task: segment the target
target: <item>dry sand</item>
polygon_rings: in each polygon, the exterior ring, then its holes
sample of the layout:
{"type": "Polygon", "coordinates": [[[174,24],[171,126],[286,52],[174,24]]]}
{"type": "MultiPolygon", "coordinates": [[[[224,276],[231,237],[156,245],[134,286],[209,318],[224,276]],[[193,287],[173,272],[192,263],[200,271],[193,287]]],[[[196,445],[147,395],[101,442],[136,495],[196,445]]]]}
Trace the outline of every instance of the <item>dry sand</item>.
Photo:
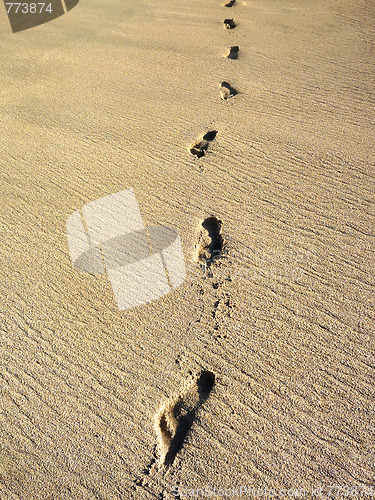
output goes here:
{"type": "Polygon", "coordinates": [[[328,498],[328,485],[357,487],[358,494],[375,484],[374,323],[374,2],[363,0],[351,4],[343,0],[290,0],[238,1],[229,9],[218,0],[197,1],[82,0],[71,12],[49,23],[17,34],[11,32],[4,8],[0,6],[1,178],[1,234],[0,499],[193,499],[187,489],[225,487],[273,488],[281,499],[280,488],[305,488],[308,499],[312,488],[322,487],[322,498],[328,498]],[[107,277],[75,272],[70,261],[65,226],[68,216],[88,202],[132,186],[146,225],[166,224],[180,231],[188,274],[183,285],[162,299],[132,310],[118,312],[107,277]],[[192,258],[202,219],[213,215],[221,220],[225,255],[205,272],[192,258]],[[162,468],[156,444],[172,442],[182,411],[192,424],[170,466],[162,468]],[[196,378],[203,369],[215,375],[215,383],[208,396],[199,401],[196,378]],[[209,131],[218,131],[201,159],[188,150],[209,131]],[[155,415],[163,415],[164,440],[155,433],[155,415]],[[238,60],[224,57],[231,46],[239,46],[238,60]],[[225,81],[239,93],[224,100],[225,81]],[[238,26],[228,31],[221,21],[232,17],[238,26]]]}

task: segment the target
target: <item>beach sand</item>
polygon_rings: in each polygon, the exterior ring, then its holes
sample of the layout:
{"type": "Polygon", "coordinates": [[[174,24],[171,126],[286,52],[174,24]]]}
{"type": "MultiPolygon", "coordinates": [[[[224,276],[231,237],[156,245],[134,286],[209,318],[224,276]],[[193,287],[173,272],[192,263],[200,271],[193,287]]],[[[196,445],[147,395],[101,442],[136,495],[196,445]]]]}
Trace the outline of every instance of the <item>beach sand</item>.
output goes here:
{"type": "MultiPolygon", "coordinates": [[[[13,35],[4,8],[0,6],[1,178],[0,229],[1,280],[0,419],[0,499],[203,499],[215,488],[275,488],[275,498],[283,498],[282,488],[305,489],[304,498],[314,498],[312,488],[322,488],[322,498],[329,498],[328,486],[357,488],[358,494],[375,492],[374,285],[374,3],[362,0],[352,5],[340,0],[290,0],[238,1],[228,9],[219,1],[158,1],[82,0],[72,11],[49,23],[13,35]],[[145,225],[164,224],[180,232],[188,275],[180,287],[158,300],[130,310],[119,311],[107,276],[76,272],[71,263],[66,236],[66,218],[88,202],[130,188],[134,190],[145,225]],[[223,256],[206,269],[193,259],[202,234],[202,220],[213,216],[222,222],[223,256]],[[217,131],[200,158],[189,151],[209,132],[217,131]],[[224,19],[234,19],[235,29],[225,29],[224,19]],[[235,45],[237,58],[225,57],[235,45]]],[[[239,499],[256,497],[243,489],[239,499]]],[[[218,491],[214,498],[231,498],[218,491]]]]}

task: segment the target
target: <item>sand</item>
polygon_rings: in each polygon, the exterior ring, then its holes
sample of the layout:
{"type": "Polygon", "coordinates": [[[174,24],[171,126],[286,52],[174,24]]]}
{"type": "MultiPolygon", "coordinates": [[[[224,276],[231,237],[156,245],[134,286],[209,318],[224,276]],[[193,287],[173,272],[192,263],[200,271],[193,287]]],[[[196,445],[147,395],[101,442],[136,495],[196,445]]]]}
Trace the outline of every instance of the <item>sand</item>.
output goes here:
{"type": "MultiPolygon", "coordinates": [[[[359,494],[375,494],[374,313],[374,3],[364,0],[352,4],[339,0],[287,0],[239,1],[227,9],[220,1],[158,1],[82,0],[69,13],[49,23],[13,35],[4,8],[0,7],[1,175],[0,230],[1,279],[0,422],[0,500],[254,498],[254,488],[266,499],[265,488],[274,488],[274,498],[286,498],[284,490],[291,488],[303,498],[329,498],[329,487],[349,487],[359,494]],[[65,227],[68,216],[86,203],[131,187],[134,191],[146,225],[163,224],[179,230],[188,274],[182,286],[158,300],[130,310],[118,311],[107,276],[76,272],[70,260],[65,227]],[[202,221],[212,216],[221,221],[223,256],[206,269],[193,259],[202,234],[202,221]],[[200,158],[189,151],[212,131],[217,131],[200,158]],[[199,383],[202,372],[214,374],[214,386],[202,396],[199,383]],[[225,29],[224,19],[234,19],[235,29],[225,29]],[[181,427],[186,430],[179,445],[176,434],[181,427]],[[172,441],[176,450],[164,463],[172,441]],[[235,45],[237,58],[226,57],[235,45]]],[[[344,491],[335,490],[336,498],[344,498],[344,491]]]]}

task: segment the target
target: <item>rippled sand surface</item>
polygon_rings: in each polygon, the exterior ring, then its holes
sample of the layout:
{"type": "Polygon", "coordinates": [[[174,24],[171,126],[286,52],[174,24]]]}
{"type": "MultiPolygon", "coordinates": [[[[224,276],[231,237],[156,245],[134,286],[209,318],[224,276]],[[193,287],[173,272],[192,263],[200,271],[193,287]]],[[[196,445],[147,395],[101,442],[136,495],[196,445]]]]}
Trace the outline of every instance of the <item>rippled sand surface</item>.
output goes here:
{"type": "Polygon", "coordinates": [[[0,329],[0,499],[45,500],[209,498],[209,492],[234,491],[232,498],[254,498],[253,488],[273,488],[278,499],[290,487],[313,499],[312,488],[322,488],[322,498],[329,498],[329,487],[349,486],[362,494],[375,494],[374,331],[374,31],[375,11],[373,3],[361,0],[352,5],[340,0],[293,0],[237,1],[230,8],[217,1],[158,1],[82,0],[70,12],[49,23],[13,35],[3,6],[0,10],[0,149],[1,196],[0,201],[0,329]],[[180,287],[158,300],[130,310],[119,311],[107,276],[77,272],[71,264],[66,235],[66,218],[87,203],[132,187],[146,226],[164,224],[179,231],[186,262],[187,277],[180,287]],[[213,238],[220,247],[219,258],[205,269],[201,262],[213,238]]]}

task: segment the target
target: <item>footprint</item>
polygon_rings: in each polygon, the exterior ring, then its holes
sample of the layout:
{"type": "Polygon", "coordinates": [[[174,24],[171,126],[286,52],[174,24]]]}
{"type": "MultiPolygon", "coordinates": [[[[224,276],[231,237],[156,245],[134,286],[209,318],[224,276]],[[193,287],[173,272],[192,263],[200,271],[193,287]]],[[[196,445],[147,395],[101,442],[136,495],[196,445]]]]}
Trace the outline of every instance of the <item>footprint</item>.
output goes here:
{"type": "Polygon", "coordinates": [[[231,7],[235,4],[236,0],[232,0],[230,1],[223,6],[227,7],[231,7]]]}
{"type": "Polygon", "coordinates": [[[222,83],[221,81],[220,88],[221,97],[223,100],[227,100],[230,98],[234,96],[238,93],[228,82],[223,81],[222,83]]]}
{"type": "Polygon", "coordinates": [[[233,46],[229,48],[227,53],[226,56],[227,58],[232,59],[238,59],[239,53],[239,46],[233,46]]]}
{"type": "Polygon", "coordinates": [[[191,154],[196,156],[199,158],[203,157],[206,153],[210,142],[214,140],[218,131],[214,130],[206,133],[200,141],[199,141],[193,146],[190,149],[191,154]]]}
{"type": "Polygon", "coordinates": [[[223,244],[223,239],[221,235],[221,231],[222,221],[213,216],[207,218],[202,222],[201,227],[195,247],[193,257],[194,261],[208,266],[220,258],[222,254],[223,244]]]}
{"type": "Polygon", "coordinates": [[[236,26],[234,19],[225,19],[223,22],[225,28],[228,29],[234,29],[236,26]]]}
{"type": "Polygon", "coordinates": [[[155,416],[155,429],[157,436],[157,446],[160,464],[166,466],[171,465],[182,446],[185,439],[196,417],[197,411],[202,404],[206,401],[213,387],[215,380],[215,375],[209,371],[202,371],[197,378],[191,381],[178,393],[165,402],[155,416]]]}

